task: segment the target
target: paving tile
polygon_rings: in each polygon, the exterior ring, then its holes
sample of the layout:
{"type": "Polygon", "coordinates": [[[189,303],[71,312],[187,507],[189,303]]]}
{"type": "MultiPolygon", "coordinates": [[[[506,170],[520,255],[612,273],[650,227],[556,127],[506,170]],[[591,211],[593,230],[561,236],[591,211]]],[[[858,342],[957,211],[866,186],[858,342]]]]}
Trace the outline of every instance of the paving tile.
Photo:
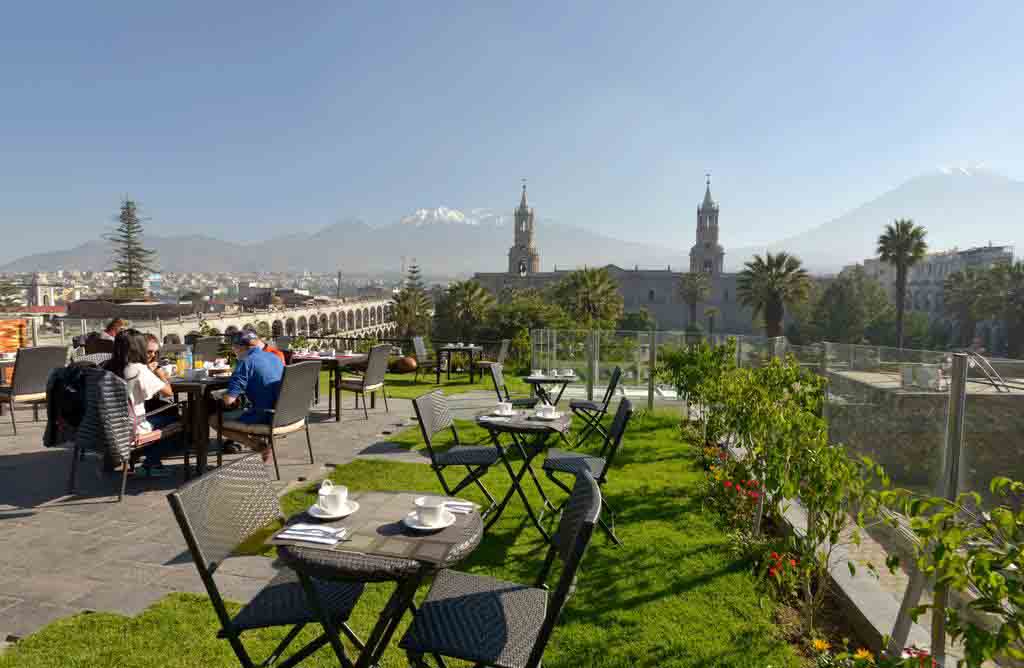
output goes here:
{"type": "MultiPolygon", "coordinates": [[[[172,591],[181,591],[197,593],[205,593],[206,589],[194,565],[191,569],[171,567],[155,567],[150,584],[167,592],[172,591]]],[[[217,577],[218,583],[221,578],[217,577]]]]}
{"type": "Polygon", "coordinates": [[[274,560],[267,557],[255,556],[236,556],[229,558],[222,562],[218,569],[217,574],[227,574],[260,579],[265,581],[275,576],[280,569],[274,565],[274,560]]]}
{"type": "Polygon", "coordinates": [[[38,601],[59,604],[67,604],[74,599],[94,589],[98,586],[96,582],[72,575],[60,575],[51,573],[46,575],[40,574],[30,575],[26,577],[8,578],[0,578],[0,595],[22,599],[26,601],[38,601]]]}
{"type": "Polygon", "coordinates": [[[24,601],[4,611],[4,615],[0,622],[0,638],[7,640],[16,639],[23,639],[32,633],[55,620],[65,618],[83,611],[79,608],[63,605],[48,604],[31,601],[24,601]]]}
{"type": "Polygon", "coordinates": [[[0,595],[0,613],[2,613],[6,610],[22,602],[24,600],[19,598],[10,596],[0,595]]]}
{"type": "Polygon", "coordinates": [[[158,575],[158,567],[151,564],[129,561],[111,560],[95,564],[91,564],[82,572],[82,576],[91,581],[101,583],[121,583],[126,586],[143,585],[151,583],[158,575]]]}
{"type": "Polygon", "coordinates": [[[154,586],[141,585],[111,584],[98,587],[69,603],[73,606],[85,610],[94,611],[115,612],[131,616],[137,615],[151,605],[169,593],[165,590],[154,586]]]}

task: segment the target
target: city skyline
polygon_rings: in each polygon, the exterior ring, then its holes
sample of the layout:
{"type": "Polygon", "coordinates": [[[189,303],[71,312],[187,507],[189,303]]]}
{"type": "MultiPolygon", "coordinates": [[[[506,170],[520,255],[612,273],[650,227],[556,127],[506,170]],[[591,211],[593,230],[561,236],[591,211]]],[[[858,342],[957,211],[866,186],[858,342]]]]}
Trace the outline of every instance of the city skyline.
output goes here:
{"type": "Polygon", "coordinates": [[[588,12],[584,5],[499,9],[462,5],[438,12],[410,5],[391,17],[371,8],[267,8],[259,15],[240,5],[107,8],[67,7],[62,22],[46,21],[41,6],[16,6],[0,41],[2,80],[8,93],[0,171],[7,192],[0,200],[0,225],[25,231],[5,242],[0,261],[87,241],[109,224],[120,197],[129,193],[153,217],[150,232],[165,236],[203,232],[231,239],[266,239],[293,231],[310,232],[350,215],[385,224],[423,207],[490,208],[506,214],[509,189],[525,175],[545,217],[613,236],[624,224],[642,222],[644,234],[674,248],[688,249],[694,185],[709,171],[728,202],[730,223],[721,234],[730,248],[773,242],[814,227],[909,178],[944,165],[984,164],[1017,180],[1024,172],[1020,92],[1003,84],[1024,50],[1012,33],[1024,11],[1015,2],[973,7],[944,3],[923,16],[914,7],[787,7],[784,12],[698,4],[588,12]],[[118,40],[95,38],[116,29],[118,40]]]}

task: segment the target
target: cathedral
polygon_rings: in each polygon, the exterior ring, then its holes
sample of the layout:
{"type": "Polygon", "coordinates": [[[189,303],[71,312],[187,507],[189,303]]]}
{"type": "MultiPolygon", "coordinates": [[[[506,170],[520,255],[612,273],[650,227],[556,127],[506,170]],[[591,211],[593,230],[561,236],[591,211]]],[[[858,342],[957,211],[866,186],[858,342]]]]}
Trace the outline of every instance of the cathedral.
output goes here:
{"type": "MultiPolygon", "coordinates": [[[[737,274],[725,273],[723,269],[725,251],[719,240],[719,204],[713,199],[708,175],[703,201],[697,208],[696,239],[689,253],[688,272],[705,272],[711,277],[711,291],[708,299],[698,305],[699,325],[706,330],[708,323],[705,314],[712,308],[716,309],[714,329],[718,333],[755,334],[750,310],[736,301],[737,274]]],[[[656,321],[659,330],[682,330],[688,326],[688,306],[678,293],[683,272],[664,269],[626,269],[609,264],[606,269],[619,288],[626,312],[637,312],[645,308],[656,321]]],[[[519,205],[514,211],[514,240],[508,254],[508,271],[478,273],[473,277],[496,296],[509,289],[544,289],[563,279],[571,270],[541,271],[540,255],[536,243],[534,209],[529,206],[524,184],[519,205]]]]}

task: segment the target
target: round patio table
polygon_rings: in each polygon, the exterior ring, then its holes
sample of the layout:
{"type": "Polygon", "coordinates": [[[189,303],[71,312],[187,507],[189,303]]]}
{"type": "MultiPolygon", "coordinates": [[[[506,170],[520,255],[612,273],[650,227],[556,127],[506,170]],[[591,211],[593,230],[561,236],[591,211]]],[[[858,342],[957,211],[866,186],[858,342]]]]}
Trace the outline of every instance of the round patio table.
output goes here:
{"type": "MultiPolygon", "coordinates": [[[[323,614],[311,578],[357,582],[395,582],[396,586],[354,665],[358,668],[367,668],[378,663],[406,610],[412,609],[415,593],[426,577],[457,564],[473,552],[482,538],[484,527],[478,510],[455,514],[456,521],[452,526],[436,531],[420,532],[407,528],[400,520],[414,507],[413,500],[424,493],[369,491],[349,494],[360,505],[359,509],[344,519],[323,523],[327,526],[350,529],[345,539],[334,546],[304,544],[278,539],[276,534],[267,542],[277,546],[279,559],[297,572],[313,609],[318,615],[341,666],[351,665],[341,644],[338,627],[333,620],[323,614]]],[[[288,521],[315,522],[305,513],[300,513],[288,521]]]]}
{"type": "Polygon", "coordinates": [[[568,385],[579,380],[579,376],[575,375],[570,376],[562,375],[555,376],[549,374],[547,375],[532,375],[522,378],[525,383],[533,386],[537,395],[543,403],[548,404],[553,406],[557,406],[568,385]],[[552,396],[554,387],[558,390],[556,396],[552,396]]]}

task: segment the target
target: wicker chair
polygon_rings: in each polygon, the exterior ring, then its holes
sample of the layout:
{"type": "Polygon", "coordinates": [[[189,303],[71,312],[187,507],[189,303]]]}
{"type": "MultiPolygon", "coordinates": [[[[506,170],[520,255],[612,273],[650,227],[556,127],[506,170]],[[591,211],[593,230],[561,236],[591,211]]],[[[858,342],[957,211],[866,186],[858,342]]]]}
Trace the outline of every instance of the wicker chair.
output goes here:
{"type": "Polygon", "coordinates": [[[574,400],[570,402],[570,410],[584,421],[584,426],[573,447],[579,447],[595,432],[599,433],[607,440],[608,433],[600,422],[605,416],[616,391],[622,375],[622,368],[617,366],[613,370],[601,402],[585,400],[574,400]]]}
{"type": "Polygon", "coordinates": [[[364,416],[369,420],[366,398],[367,393],[371,393],[371,399],[375,399],[376,393],[379,389],[383,395],[386,411],[389,412],[385,383],[388,361],[392,346],[388,344],[379,344],[372,348],[369,355],[365,374],[358,378],[342,378],[339,373],[336,382],[336,392],[346,391],[354,393],[356,397],[356,408],[359,408],[359,398],[362,397],[364,416]]]}
{"type": "MultiPolygon", "coordinates": [[[[599,485],[603,488],[629,422],[633,414],[632,402],[624,398],[619,405],[604,443],[598,456],[590,456],[575,452],[553,448],[549,450],[542,468],[553,483],[567,493],[572,492],[567,484],[558,478],[558,474],[577,475],[581,469],[589,470],[599,485]]],[[[614,530],[614,513],[607,503],[606,497],[602,496],[602,516],[599,521],[601,527],[612,541],[617,545],[622,545],[614,530]]]]}
{"type": "Polygon", "coordinates": [[[239,434],[265,441],[271,452],[277,479],[281,480],[275,446],[275,440],[304,429],[311,465],[314,461],[308,423],[315,383],[319,376],[321,362],[311,361],[290,365],[285,367],[278,396],[273,409],[267,409],[273,414],[270,424],[253,424],[232,420],[225,420],[223,404],[219,404],[218,414],[210,419],[218,433],[218,451],[223,452],[223,438],[239,434]]]}
{"type": "Polygon", "coordinates": [[[417,365],[414,382],[418,382],[418,378],[421,371],[433,371],[437,369],[439,363],[437,359],[431,359],[428,354],[424,340],[422,336],[415,336],[412,338],[417,365]]]}
{"type": "Polygon", "coordinates": [[[482,359],[476,362],[476,367],[482,372],[495,364],[504,365],[510,346],[511,340],[507,339],[503,339],[500,344],[497,357],[495,360],[482,359]]]}
{"type": "Polygon", "coordinates": [[[514,408],[533,408],[540,400],[535,397],[519,397],[515,398],[511,396],[503,376],[503,365],[495,363],[490,366],[490,371],[495,391],[499,402],[506,402],[511,403],[514,408]]]}
{"type": "Polygon", "coordinates": [[[414,409],[420,426],[432,468],[437,476],[446,495],[454,496],[471,484],[475,484],[490,502],[490,506],[480,514],[485,519],[497,506],[497,502],[481,481],[489,468],[500,460],[500,452],[491,445],[462,445],[449,409],[446,395],[440,390],[434,390],[413,400],[414,409]],[[444,452],[435,452],[433,445],[433,437],[446,429],[450,429],[456,445],[444,452]],[[469,475],[453,486],[448,483],[443,474],[444,469],[453,466],[464,466],[469,475]]]}
{"type": "Polygon", "coordinates": [[[223,343],[223,337],[219,336],[210,336],[197,339],[193,345],[193,357],[200,357],[205,361],[212,361],[221,355],[221,351],[223,343]]]}
{"type": "Polygon", "coordinates": [[[64,346],[39,346],[19,349],[15,362],[11,384],[7,386],[0,386],[0,402],[7,402],[11,416],[11,423],[15,436],[17,432],[14,407],[16,403],[27,403],[32,406],[34,422],[39,420],[38,406],[45,403],[47,383],[52,370],[66,365],[68,358],[68,349],[64,346]]]}
{"type": "MultiPolygon", "coordinates": [[[[93,368],[82,369],[85,389],[85,409],[76,435],[68,486],[69,495],[75,491],[78,464],[84,452],[93,451],[102,454],[115,466],[119,463],[122,467],[122,476],[118,500],[123,500],[129,471],[133,468],[138,455],[144,448],[170,436],[180,436],[184,447],[185,430],[181,422],[147,432],[138,432],[137,425],[140,420],[170,410],[177,410],[177,404],[170,403],[143,416],[134,415],[126,382],[109,371],[93,368]]],[[[186,471],[189,465],[189,452],[185,450],[184,456],[186,471]]]]}
{"type": "Polygon", "coordinates": [[[449,570],[441,571],[435,578],[427,597],[413,617],[411,625],[398,645],[406,651],[413,667],[426,667],[425,655],[432,655],[443,666],[439,657],[444,656],[472,662],[478,666],[497,666],[501,668],[538,668],[563,607],[574,590],[577,571],[600,513],[601,495],[599,487],[588,471],[583,471],[577,479],[535,585],[530,586],[449,570]],[[556,558],[564,563],[554,593],[550,596],[545,584],[556,558]]]}
{"type": "MultiPolygon", "coordinates": [[[[309,608],[306,595],[295,573],[290,570],[280,570],[233,618],[229,615],[214,578],[217,569],[237,546],[272,522],[283,518],[278,498],[269,480],[266,469],[257,455],[250,455],[208,473],[168,495],[168,500],[221,625],[218,636],[228,640],[243,668],[255,668],[240,638],[245,631],[281,626],[292,627],[269,657],[259,665],[295,666],[328,642],[327,634],[323,634],[281,663],[275,663],[306,624],[319,624],[318,616],[309,608]]],[[[320,602],[353,643],[361,649],[362,643],[346,624],[364,589],[362,583],[342,583],[313,580],[320,602]]]]}

